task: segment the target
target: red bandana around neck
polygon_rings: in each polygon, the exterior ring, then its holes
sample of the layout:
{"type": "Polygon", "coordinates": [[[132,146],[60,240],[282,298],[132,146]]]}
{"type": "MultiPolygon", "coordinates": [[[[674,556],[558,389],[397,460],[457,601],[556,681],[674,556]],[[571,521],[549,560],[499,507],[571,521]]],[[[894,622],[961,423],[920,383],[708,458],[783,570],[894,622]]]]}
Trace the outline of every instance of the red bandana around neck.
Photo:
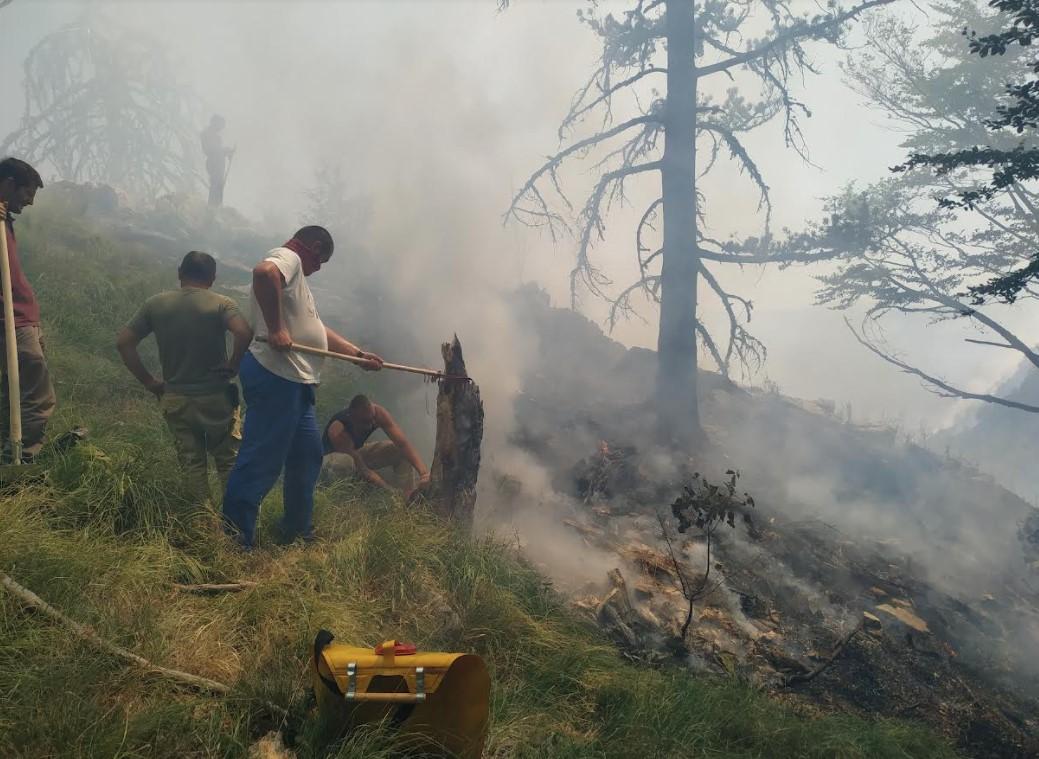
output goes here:
{"type": "Polygon", "coordinates": [[[304,274],[307,275],[317,272],[321,267],[322,263],[318,254],[306,243],[294,237],[285,243],[283,247],[290,249],[299,256],[303,264],[304,270],[304,274]]]}

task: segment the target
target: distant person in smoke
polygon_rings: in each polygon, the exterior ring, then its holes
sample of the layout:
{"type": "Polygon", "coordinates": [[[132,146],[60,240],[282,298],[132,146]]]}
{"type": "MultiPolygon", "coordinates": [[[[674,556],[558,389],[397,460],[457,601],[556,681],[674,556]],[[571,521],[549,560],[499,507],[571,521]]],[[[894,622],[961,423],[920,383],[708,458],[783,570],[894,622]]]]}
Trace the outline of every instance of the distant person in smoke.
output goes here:
{"type": "MultiPolygon", "coordinates": [[[[56,405],[56,398],[44,353],[44,342],[40,324],[40,308],[33,290],[22,269],[14,229],[14,217],[33,204],[37,190],[44,186],[38,171],[24,161],[10,157],[0,161],[0,201],[6,209],[5,229],[12,284],[12,296],[20,383],[23,462],[31,462],[38,454],[43,445],[47,423],[56,405]]],[[[4,444],[2,461],[11,462],[9,386],[6,363],[5,332],[0,328],[0,364],[3,368],[0,419],[4,444]]],[[[0,310],[0,327],[3,327],[3,310],[0,310]]]]}
{"type": "Polygon", "coordinates": [[[390,413],[383,407],[374,403],[364,395],[356,395],[348,406],[332,416],[325,428],[322,441],[325,458],[325,470],[327,475],[345,474],[359,477],[372,484],[392,492],[399,488],[406,498],[429,485],[430,474],[417,451],[390,413]],[[382,430],[389,440],[368,442],[368,438],[378,430],[382,430]],[[393,486],[375,470],[392,469],[394,482],[393,486]],[[412,470],[419,476],[417,486],[413,481],[412,470]]]}
{"type": "Polygon", "coordinates": [[[242,361],[240,375],[246,406],[242,445],[224,495],[223,512],[227,527],[246,549],[255,545],[256,525],[261,502],[283,473],[284,512],[280,531],[288,539],[312,540],[313,495],[322,465],[322,441],[315,414],[315,395],[324,358],[291,350],[294,343],[367,360],[364,369],[381,370],[383,362],[378,355],[364,351],[322,323],[306,278],[317,272],[332,256],[334,245],[331,235],[322,227],[310,226],[300,229],[284,246],[273,249],[253,271],[251,324],[257,338],[242,361]]]}
{"type": "Polygon", "coordinates": [[[240,441],[238,388],[233,379],[252,338],[252,332],[234,300],[211,291],[216,275],[216,261],[208,254],[194,250],[185,256],[178,269],[180,288],[151,296],[117,336],[117,348],[125,365],[141,384],[158,398],[189,490],[199,503],[210,500],[208,477],[208,457],[212,455],[220,481],[225,484],[235,461],[240,441]],[[154,378],[142,361],[136,346],[151,333],[155,335],[163,379],[154,378]],[[234,339],[230,359],[227,354],[226,337],[228,331],[234,339]]]}
{"type": "Polygon", "coordinates": [[[208,204],[212,207],[220,207],[223,203],[223,195],[231,160],[234,154],[234,148],[224,148],[222,132],[227,124],[221,115],[213,115],[209,124],[200,134],[202,149],[206,158],[206,166],[209,179],[209,189],[208,204]]]}

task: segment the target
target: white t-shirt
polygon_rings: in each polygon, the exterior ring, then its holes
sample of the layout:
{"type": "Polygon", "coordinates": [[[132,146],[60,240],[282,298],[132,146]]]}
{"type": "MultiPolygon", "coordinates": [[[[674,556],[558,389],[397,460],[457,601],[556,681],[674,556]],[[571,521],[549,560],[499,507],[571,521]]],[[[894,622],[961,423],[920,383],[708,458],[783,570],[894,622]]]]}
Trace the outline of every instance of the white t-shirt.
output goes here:
{"type": "MultiPolygon", "coordinates": [[[[293,342],[298,344],[327,350],[327,336],[325,327],[317,312],[313,295],[304,275],[301,260],[295,252],[287,248],[279,247],[270,251],[264,260],[272,262],[280,271],[286,282],[282,290],[283,320],[293,342]]],[[[291,351],[282,353],[271,348],[267,343],[254,340],[249,350],[263,367],[278,376],[291,381],[306,384],[320,384],[320,370],[324,361],[322,357],[291,351]]],[[[251,324],[255,337],[267,337],[268,327],[253,291],[251,301],[251,324]]]]}

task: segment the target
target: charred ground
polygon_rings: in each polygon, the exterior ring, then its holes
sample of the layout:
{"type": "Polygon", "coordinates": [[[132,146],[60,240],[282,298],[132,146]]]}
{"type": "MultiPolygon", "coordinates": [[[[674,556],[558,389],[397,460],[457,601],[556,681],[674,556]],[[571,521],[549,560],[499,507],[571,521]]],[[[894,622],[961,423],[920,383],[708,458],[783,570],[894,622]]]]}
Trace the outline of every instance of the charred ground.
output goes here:
{"type": "MultiPolygon", "coordinates": [[[[741,677],[806,710],[917,718],[928,722],[973,756],[1033,756],[1039,749],[1036,710],[1039,682],[1035,662],[1039,644],[1038,513],[1029,504],[970,467],[907,442],[892,429],[854,424],[834,413],[835,404],[795,401],[774,392],[743,389],[716,375],[704,375],[702,404],[711,444],[696,455],[682,458],[653,446],[652,417],[642,399],[652,385],[654,353],[618,345],[580,315],[551,307],[540,292],[530,288],[517,294],[514,307],[539,338],[541,360],[525,379],[513,440],[549,472],[552,494],[538,493],[536,506],[517,493],[515,509],[534,508],[553,515],[566,551],[574,551],[574,535],[596,559],[589,567],[615,567],[620,571],[561,576],[577,605],[598,621],[632,657],[652,661],[677,654],[692,668],[741,677]],[[743,473],[738,486],[754,495],[753,523],[714,533],[711,590],[695,603],[694,621],[685,641],[675,640],[687,607],[657,519],[697,472],[719,483],[733,469],[743,473]]],[[[706,562],[704,538],[694,530],[680,537],[675,555],[687,577],[702,577],[706,562]]],[[[551,548],[542,544],[536,554],[550,573],[554,559],[551,548]]]]}

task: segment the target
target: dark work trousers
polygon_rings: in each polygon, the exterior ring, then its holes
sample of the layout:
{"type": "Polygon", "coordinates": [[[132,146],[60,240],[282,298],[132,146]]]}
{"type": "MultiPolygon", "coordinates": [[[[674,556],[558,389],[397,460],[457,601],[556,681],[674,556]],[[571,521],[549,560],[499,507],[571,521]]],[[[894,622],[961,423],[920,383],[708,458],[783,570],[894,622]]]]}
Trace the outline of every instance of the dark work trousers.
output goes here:
{"type": "MultiPolygon", "coordinates": [[[[29,458],[38,454],[43,444],[47,424],[57,402],[44,354],[44,346],[40,325],[29,325],[16,328],[16,334],[20,384],[23,456],[29,458]]],[[[5,451],[9,453],[10,414],[9,381],[6,366],[6,341],[0,322],[0,364],[3,368],[2,377],[2,410],[0,414],[0,431],[3,437],[5,451]]]]}

